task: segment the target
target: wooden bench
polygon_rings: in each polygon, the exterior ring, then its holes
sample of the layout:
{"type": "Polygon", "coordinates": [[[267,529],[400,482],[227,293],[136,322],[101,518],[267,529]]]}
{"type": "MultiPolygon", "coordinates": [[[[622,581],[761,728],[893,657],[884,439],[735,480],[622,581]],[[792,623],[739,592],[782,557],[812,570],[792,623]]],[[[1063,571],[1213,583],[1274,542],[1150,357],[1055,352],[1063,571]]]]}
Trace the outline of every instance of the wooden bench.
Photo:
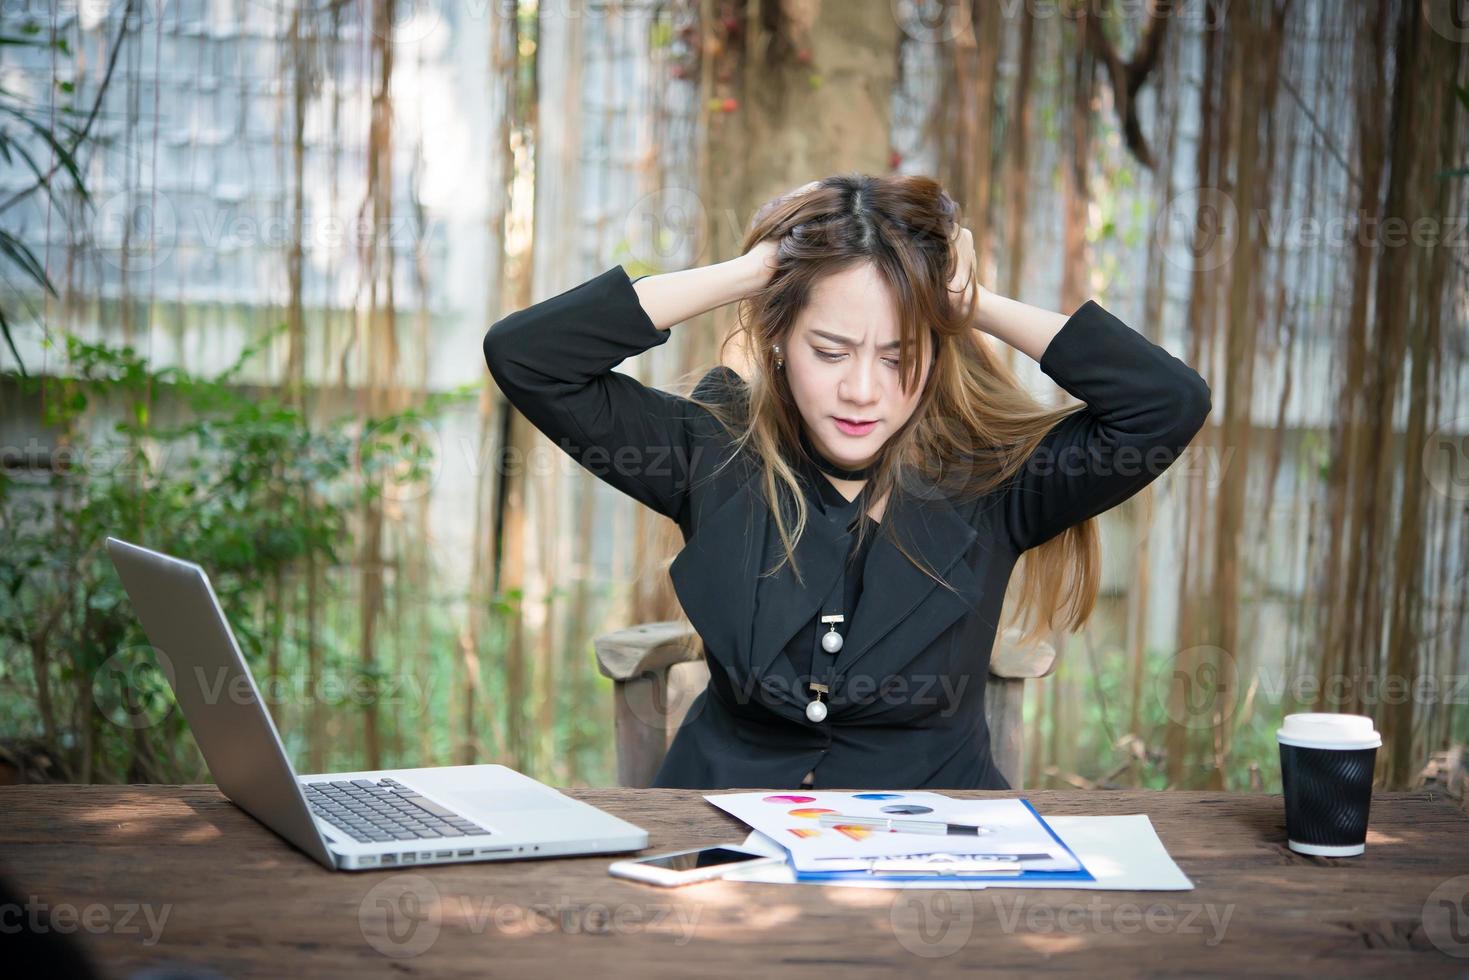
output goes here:
{"type": "MultiPolygon", "coordinates": [[[[694,699],[707,685],[709,674],[700,639],[690,625],[680,621],[659,621],[640,624],[596,637],[594,643],[599,670],[614,681],[615,729],[619,785],[626,787],[649,787],[694,699]]],[[[1023,788],[1023,699],[1025,679],[1048,676],[1057,664],[1055,650],[1048,642],[1028,647],[1017,644],[1015,631],[1007,631],[995,640],[984,701],[994,761],[1013,789],[1023,788]]]]}

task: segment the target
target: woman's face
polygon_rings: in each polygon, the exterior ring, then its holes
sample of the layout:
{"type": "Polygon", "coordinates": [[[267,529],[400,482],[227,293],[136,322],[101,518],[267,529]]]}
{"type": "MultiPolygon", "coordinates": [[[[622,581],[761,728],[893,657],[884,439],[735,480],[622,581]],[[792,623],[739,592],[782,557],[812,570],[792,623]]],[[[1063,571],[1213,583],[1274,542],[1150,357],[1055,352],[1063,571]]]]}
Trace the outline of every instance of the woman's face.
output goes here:
{"type": "Polygon", "coordinates": [[[812,288],[812,294],[783,345],[785,372],[808,437],[827,459],[844,468],[857,469],[874,462],[884,444],[909,420],[917,405],[929,375],[930,353],[926,336],[920,356],[921,374],[911,390],[899,386],[898,355],[899,326],[896,306],[872,264],[866,261],[820,279],[812,288]]]}

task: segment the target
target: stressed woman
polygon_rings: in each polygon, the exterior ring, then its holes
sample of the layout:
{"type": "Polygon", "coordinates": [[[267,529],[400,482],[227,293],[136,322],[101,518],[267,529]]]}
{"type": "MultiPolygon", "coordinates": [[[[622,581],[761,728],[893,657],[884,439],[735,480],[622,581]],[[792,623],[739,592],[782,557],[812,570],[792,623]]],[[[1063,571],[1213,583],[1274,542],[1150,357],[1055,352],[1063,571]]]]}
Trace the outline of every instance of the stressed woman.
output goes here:
{"type": "Polygon", "coordinates": [[[1098,540],[1092,518],[1138,492],[1179,456],[1210,411],[1210,389],[1195,372],[1090,300],[1067,317],[994,294],[976,282],[972,239],[953,200],[932,179],[846,175],[815,181],[762,207],[735,260],[631,280],[620,266],[497,322],[483,340],[488,368],[507,397],[531,422],[590,472],[679,524],[685,543],[668,572],[682,606],[704,644],[711,682],[690,707],[653,785],[671,787],[1009,788],[990,755],[983,690],[1008,583],[1018,574],[1011,613],[1029,632],[1081,626],[1092,610],[1098,587],[1098,540]],[[740,303],[740,372],[722,364],[707,372],[688,398],[651,388],[614,369],[622,360],[668,341],[673,326],[731,301],[740,303]],[[994,340],[1019,350],[1081,405],[1047,409],[1030,396],[996,353],[994,340]]]}

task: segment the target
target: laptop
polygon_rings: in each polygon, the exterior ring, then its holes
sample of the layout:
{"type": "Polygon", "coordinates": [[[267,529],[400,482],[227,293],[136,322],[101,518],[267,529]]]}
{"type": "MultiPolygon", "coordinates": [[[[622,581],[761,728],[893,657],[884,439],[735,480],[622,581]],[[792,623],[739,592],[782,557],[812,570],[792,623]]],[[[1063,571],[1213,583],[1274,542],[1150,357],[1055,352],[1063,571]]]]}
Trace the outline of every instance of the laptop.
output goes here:
{"type": "Polygon", "coordinates": [[[649,832],[502,765],[491,764],[303,775],[296,774],[205,571],[197,564],[108,537],[108,552],[172,687],[184,717],[221,792],[257,820],[328,869],[353,870],[463,862],[628,852],[647,848],[649,832]]]}

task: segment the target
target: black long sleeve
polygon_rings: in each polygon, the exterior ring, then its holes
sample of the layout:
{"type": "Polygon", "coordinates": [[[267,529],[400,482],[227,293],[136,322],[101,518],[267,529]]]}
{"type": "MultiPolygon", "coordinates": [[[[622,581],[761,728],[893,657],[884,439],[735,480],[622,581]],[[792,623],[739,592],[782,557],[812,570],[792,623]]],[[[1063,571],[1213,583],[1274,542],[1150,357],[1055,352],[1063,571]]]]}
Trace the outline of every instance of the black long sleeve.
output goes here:
{"type": "Polygon", "coordinates": [[[694,449],[691,426],[708,413],[685,398],[645,385],[629,375],[611,370],[625,359],[667,342],[672,331],[657,328],[644,310],[625,270],[619,264],[579,285],[500,319],[488,330],[482,345],[487,366],[505,396],[531,423],[594,475],[664,515],[677,520],[687,503],[694,449]]]}
{"type": "MultiPolygon", "coordinates": [[[[662,514],[679,521],[687,507],[694,461],[709,419],[706,411],[683,397],[648,386],[614,368],[625,359],[665,343],[672,333],[652,324],[622,266],[615,265],[586,282],[502,318],[485,334],[484,355],[492,376],[515,408],[589,472],[662,514]]],[[[1056,425],[1000,493],[1004,522],[1016,549],[1022,552],[1134,495],[1174,462],[1202,425],[1211,408],[1210,388],[1196,372],[1131,328],[1091,299],[1070,316],[1039,360],[1042,371],[1086,405],[1056,425]]],[[[714,368],[696,391],[706,397],[720,397],[713,389],[736,381],[725,368],[714,368]]]]}
{"type": "Polygon", "coordinates": [[[1086,406],[1055,425],[1005,489],[1003,497],[1005,520],[1016,548],[1022,551],[1042,543],[1067,528],[1117,505],[1143,488],[1173,463],[1202,426],[1211,408],[1211,390],[1205,381],[1191,368],[1131,328],[1091,299],[1074,313],[1052,339],[1039,362],[1043,372],[1086,406]]]}

